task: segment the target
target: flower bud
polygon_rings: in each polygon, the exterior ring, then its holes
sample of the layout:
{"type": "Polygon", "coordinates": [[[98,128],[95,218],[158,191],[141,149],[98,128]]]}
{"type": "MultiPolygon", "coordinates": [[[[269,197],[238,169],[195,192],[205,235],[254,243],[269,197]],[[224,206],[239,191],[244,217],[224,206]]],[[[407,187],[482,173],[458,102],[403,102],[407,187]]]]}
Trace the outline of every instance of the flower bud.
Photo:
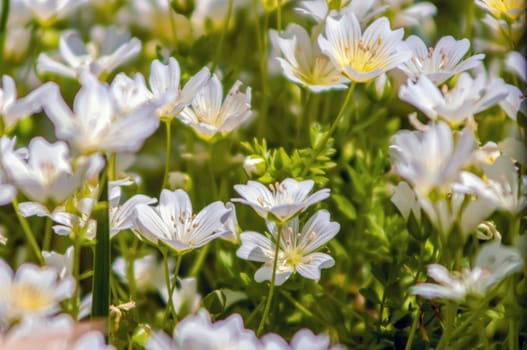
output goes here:
{"type": "Polygon", "coordinates": [[[266,168],[265,159],[264,159],[260,156],[256,155],[252,155],[245,158],[243,165],[245,171],[250,178],[253,174],[257,176],[263,174],[266,168]]]}

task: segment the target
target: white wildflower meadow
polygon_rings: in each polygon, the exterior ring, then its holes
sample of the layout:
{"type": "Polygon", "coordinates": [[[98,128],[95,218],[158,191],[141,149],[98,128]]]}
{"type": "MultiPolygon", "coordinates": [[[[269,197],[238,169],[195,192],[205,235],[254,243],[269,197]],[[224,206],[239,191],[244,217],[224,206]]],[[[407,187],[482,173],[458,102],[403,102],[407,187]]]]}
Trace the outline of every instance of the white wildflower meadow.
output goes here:
{"type": "Polygon", "coordinates": [[[526,349],[527,169],[526,0],[411,0],[153,0],[1,0],[0,5],[0,350],[222,349],[265,350],[422,349],[526,349]]]}

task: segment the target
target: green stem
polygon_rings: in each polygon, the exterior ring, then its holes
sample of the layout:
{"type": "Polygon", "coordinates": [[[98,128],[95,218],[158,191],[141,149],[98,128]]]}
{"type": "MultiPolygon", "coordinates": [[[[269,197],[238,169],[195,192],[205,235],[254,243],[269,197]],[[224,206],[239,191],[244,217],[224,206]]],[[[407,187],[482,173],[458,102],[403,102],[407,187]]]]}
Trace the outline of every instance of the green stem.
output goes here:
{"type": "Polygon", "coordinates": [[[168,185],[169,171],[171,159],[171,119],[165,119],[164,121],[166,132],[166,141],[165,162],[164,174],[163,179],[162,186],[161,190],[165,189],[168,185]]]}
{"type": "Polygon", "coordinates": [[[5,56],[4,58],[5,48],[5,43],[7,32],[7,24],[9,16],[10,8],[10,0],[2,0],[2,11],[0,19],[0,73],[5,73],[3,71],[5,56]]]}
{"type": "Polygon", "coordinates": [[[445,317],[446,323],[441,337],[438,345],[436,350],[442,350],[447,349],[449,345],[450,339],[455,339],[453,330],[454,326],[454,322],[457,312],[457,305],[455,302],[451,302],[445,306],[445,317]]]}
{"type": "Polygon", "coordinates": [[[275,286],[277,265],[278,261],[278,257],[280,248],[280,243],[283,223],[277,223],[277,234],[275,244],[275,250],[273,260],[273,265],[271,281],[270,287],[261,321],[257,329],[257,335],[259,336],[263,330],[265,324],[267,320],[271,304],[275,286]]]}
{"type": "MultiPolygon", "coordinates": [[[[267,126],[267,118],[269,103],[267,94],[268,90],[268,58],[268,28],[269,16],[268,12],[265,12],[263,30],[260,26],[260,21],[257,17],[256,24],[256,35],[260,38],[258,47],[259,49],[260,65],[261,97],[262,99],[260,109],[259,122],[257,130],[257,134],[260,136],[264,134],[265,129],[267,126]]],[[[258,0],[254,0],[255,13],[258,13],[258,0]]]]}
{"type": "Polygon", "coordinates": [[[405,346],[405,350],[411,350],[415,336],[419,319],[419,309],[418,309],[413,321],[410,331],[409,335],[408,340],[405,346]]]}
{"type": "Polygon", "coordinates": [[[191,269],[190,274],[192,277],[196,277],[200,270],[204,262],[210,248],[211,242],[210,242],[204,246],[200,251],[191,269]]]}
{"type": "Polygon", "coordinates": [[[223,24],[223,28],[219,39],[218,46],[216,50],[216,54],[213,62],[212,64],[211,71],[213,74],[215,70],[219,61],[223,47],[225,39],[225,36],[227,32],[233,9],[233,0],[229,0],[227,13],[223,24]]]}
{"type": "Polygon", "coordinates": [[[52,224],[53,224],[52,220],[48,217],[46,219],[45,229],[44,233],[43,246],[42,250],[45,251],[49,251],[51,247],[52,239],[52,224]]]}
{"type": "Polygon", "coordinates": [[[379,312],[377,326],[377,330],[378,334],[380,334],[382,326],[383,321],[383,317],[384,307],[386,300],[386,288],[384,288],[383,291],[381,302],[379,306],[379,312]]]}
{"type": "Polygon", "coordinates": [[[325,146],[335,131],[341,120],[347,108],[353,94],[355,87],[356,83],[352,82],[349,87],[344,101],[338,114],[327,133],[325,133],[322,139],[318,144],[311,154],[311,156],[308,160],[300,176],[306,176],[309,170],[311,165],[325,146]]]}
{"type": "Polygon", "coordinates": [[[20,223],[25,234],[26,238],[34,253],[40,265],[44,265],[44,260],[39,246],[28,222],[24,216],[20,212],[17,198],[15,197],[12,202],[12,205],[15,211],[17,217],[20,223]]]}
{"type": "Polygon", "coordinates": [[[289,293],[283,290],[280,290],[280,292],[284,297],[309,318],[314,318],[315,316],[312,312],[305,307],[299,302],[292,297],[289,293]]]}
{"type": "MultiPolygon", "coordinates": [[[[96,240],[94,258],[94,271],[92,287],[93,302],[92,305],[92,318],[101,317],[105,318],[109,316],[110,294],[110,246],[109,223],[108,193],[109,189],[109,181],[105,181],[105,185],[101,187],[101,202],[105,204],[98,210],[98,214],[96,240]]],[[[100,176],[101,184],[106,174],[107,168],[105,167],[100,176]]],[[[109,157],[105,156],[106,165],[109,157]]]]}
{"type": "Polygon", "coordinates": [[[72,315],[75,320],[77,320],[79,311],[80,301],[80,256],[81,246],[80,237],[81,235],[77,232],[75,232],[73,237],[74,241],[73,242],[74,246],[73,259],[73,276],[76,282],[73,298],[73,308],[72,315]]]}

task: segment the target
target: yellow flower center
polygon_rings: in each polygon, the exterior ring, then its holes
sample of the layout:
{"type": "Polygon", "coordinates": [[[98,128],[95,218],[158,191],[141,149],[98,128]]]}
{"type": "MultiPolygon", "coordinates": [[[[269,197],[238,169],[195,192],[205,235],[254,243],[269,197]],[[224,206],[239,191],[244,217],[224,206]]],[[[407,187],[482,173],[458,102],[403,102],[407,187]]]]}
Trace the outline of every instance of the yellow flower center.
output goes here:
{"type": "Polygon", "coordinates": [[[54,300],[52,296],[48,293],[32,285],[28,284],[13,284],[11,287],[11,291],[13,299],[13,306],[17,309],[23,312],[38,312],[43,310],[52,305],[54,300]]]}

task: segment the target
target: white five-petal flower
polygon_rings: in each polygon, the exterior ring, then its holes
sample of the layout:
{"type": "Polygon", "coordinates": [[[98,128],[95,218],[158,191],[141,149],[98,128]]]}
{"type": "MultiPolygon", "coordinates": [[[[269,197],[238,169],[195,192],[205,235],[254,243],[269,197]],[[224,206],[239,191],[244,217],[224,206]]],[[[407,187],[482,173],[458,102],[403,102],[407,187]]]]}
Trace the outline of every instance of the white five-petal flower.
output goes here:
{"type": "Polygon", "coordinates": [[[260,349],[260,342],[252,330],[245,329],[242,317],[238,314],[234,314],[223,320],[212,322],[210,316],[206,310],[202,309],[195,315],[189,316],[179,322],[176,327],[173,339],[164,333],[160,332],[154,333],[148,341],[145,349],[152,350],[176,349],[215,350],[226,349],[235,350],[260,349]]]}
{"type": "MultiPolygon", "coordinates": [[[[114,27],[110,27],[105,30],[99,50],[94,42],[85,45],[78,32],[72,30],[64,32],[60,37],[59,48],[61,56],[65,64],[43,53],[39,57],[37,63],[37,69],[41,72],[52,72],[72,78],[80,78],[84,72],[88,72],[96,76],[110,73],[118,66],[134,57],[140,52],[141,46],[141,41],[136,38],[130,38],[129,32],[120,32],[114,27]]],[[[96,32],[92,35],[97,36],[96,32]]]]}
{"type": "Polygon", "coordinates": [[[411,51],[401,44],[404,33],[402,28],[391,31],[388,19],[383,17],[376,20],[362,32],[358,19],[351,11],[341,15],[327,17],[324,35],[318,36],[318,43],[321,51],[329,57],[337,68],[341,70],[345,76],[353,81],[362,82],[368,81],[391,69],[396,67],[411,57],[411,51]]]}
{"type": "Polygon", "coordinates": [[[441,299],[463,300],[468,294],[483,295],[494,285],[504,279],[508,275],[521,270],[524,264],[523,258],[517,248],[504,246],[499,242],[496,241],[491,243],[485,244],[478,254],[475,261],[474,268],[452,273],[443,266],[438,264],[432,264],[428,266],[428,275],[440,284],[428,283],[421,283],[411,288],[411,293],[416,294],[428,299],[443,298],[441,299]]]}
{"type": "MultiPolygon", "coordinates": [[[[335,222],[331,222],[329,213],[325,210],[319,210],[305,224],[300,232],[298,217],[293,218],[282,227],[279,249],[275,285],[282,285],[295,271],[307,279],[320,280],[320,270],[334,265],[334,259],[326,253],[314,252],[334,237],[340,229],[340,225],[335,222]]],[[[271,280],[275,256],[276,242],[257,232],[248,231],[240,234],[241,246],[236,253],[239,258],[265,263],[262,267],[255,272],[255,279],[258,283],[267,280],[271,280]]],[[[278,232],[276,224],[271,221],[267,221],[269,231],[276,240],[278,232]]]]}
{"type": "Polygon", "coordinates": [[[280,183],[272,184],[267,187],[260,183],[255,181],[248,181],[248,185],[235,185],[234,188],[243,198],[236,198],[231,201],[238,202],[251,206],[258,214],[264,218],[271,216],[272,219],[276,219],[283,222],[288,220],[311,205],[323,200],[329,197],[330,189],[323,189],[309,195],[314,185],[314,180],[297,181],[289,177],[280,183]]]}
{"type": "Polygon", "coordinates": [[[406,45],[412,50],[413,54],[410,60],[402,63],[398,68],[404,72],[410,79],[415,80],[422,75],[426,75],[434,84],[440,84],[456,74],[473,68],[481,64],[481,61],[485,55],[481,54],[474,55],[464,60],[463,57],[468,51],[470,47],[470,43],[468,39],[457,40],[450,36],[444,36],[439,40],[434,48],[427,48],[422,39],[414,35],[412,35],[405,40],[406,45]]]}
{"type": "Polygon", "coordinates": [[[423,112],[426,116],[432,120],[436,120],[440,118],[452,124],[457,125],[467,121],[473,120],[474,115],[504,100],[509,93],[502,79],[489,82],[483,74],[478,75],[474,80],[468,73],[462,73],[457,81],[455,87],[449,90],[445,86],[441,89],[436,86],[427,76],[421,75],[416,82],[408,80],[407,84],[400,87],[399,94],[399,98],[413,105],[423,112]]]}
{"type": "Polygon", "coordinates": [[[280,63],[285,76],[290,80],[305,86],[315,92],[319,92],[331,89],[346,89],[348,80],[342,74],[332,63],[328,57],[321,52],[317,43],[312,41],[306,30],[297,24],[291,23],[283,33],[279,33],[273,30],[270,31],[271,41],[276,43],[283,56],[276,58],[280,63]]]}
{"type": "Polygon", "coordinates": [[[4,153],[2,158],[3,166],[13,184],[30,199],[42,203],[49,201],[60,204],[64,201],[87,181],[101,170],[104,164],[102,157],[95,155],[84,157],[78,157],[75,161],[75,166],[72,165],[67,145],[61,141],[51,144],[41,137],[35,137],[29,143],[29,157],[26,161],[13,152],[4,153]]]}
{"type": "Polygon", "coordinates": [[[136,226],[139,233],[144,237],[156,244],[162,242],[171,248],[177,251],[183,251],[198,248],[206,244],[214,239],[225,235],[229,233],[225,227],[225,221],[230,213],[223,203],[219,201],[213,203],[204,208],[197,215],[193,215],[192,204],[186,192],[182,190],[177,190],[173,192],[165,189],[161,192],[159,205],[154,208],[144,204],[140,204],[136,206],[137,215],[136,226]]]}
{"type": "Polygon", "coordinates": [[[140,149],[144,142],[158,127],[159,121],[155,113],[157,105],[153,103],[144,103],[128,112],[121,111],[108,85],[100,82],[90,74],[85,74],[82,78],[83,85],[75,98],[72,112],[59,94],[51,97],[44,107],[46,113],[54,125],[56,134],[58,138],[69,142],[78,152],[86,154],[94,152],[135,152],[140,149]]]}
{"type": "Polygon", "coordinates": [[[0,297],[0,322],[3,320],[12,321],[27,318],[43,316],[48,316],[59,310],[59,302],[71,296],[75,287],[75,282],[73,278],[67,276],[59,280],[58,273],[55,269],[48,267],[41,267],[31,264],[24,264],[19,267],[15,275],[7,264],[0,260],[0,297]]]}
{"type": "Polygon", "coordinates": [[[418,194],[426,196],[431,190],[438,189],[448,192],[449,186],[457,177],[463,166],[470,162],[475,146],[475,138],[473,132],[468,129],[463,129],[455,144],[453,132],[447,124],[440,122],[439,123],[429,124],[426,131],[413,131],[403,130],[394,135],[390,149],[390,153],[396,172],[410,183],[418,194]]]}
{"type": "Polygon", "coordinates": [[[183,110],[178,117],[182,122],[191,126],[199,136],[205,139],[209,139],[218,133],[225,134],[237,128],[249,118],[251,114],[251,89],[247,88],[245,93],[238,91],[241,85],[241,81],[236,81],[222,103],[223,91],[222,85],[217,76],[213,74],[206,84],[202,86],[193,99],[191,105],[183,110]]]}

